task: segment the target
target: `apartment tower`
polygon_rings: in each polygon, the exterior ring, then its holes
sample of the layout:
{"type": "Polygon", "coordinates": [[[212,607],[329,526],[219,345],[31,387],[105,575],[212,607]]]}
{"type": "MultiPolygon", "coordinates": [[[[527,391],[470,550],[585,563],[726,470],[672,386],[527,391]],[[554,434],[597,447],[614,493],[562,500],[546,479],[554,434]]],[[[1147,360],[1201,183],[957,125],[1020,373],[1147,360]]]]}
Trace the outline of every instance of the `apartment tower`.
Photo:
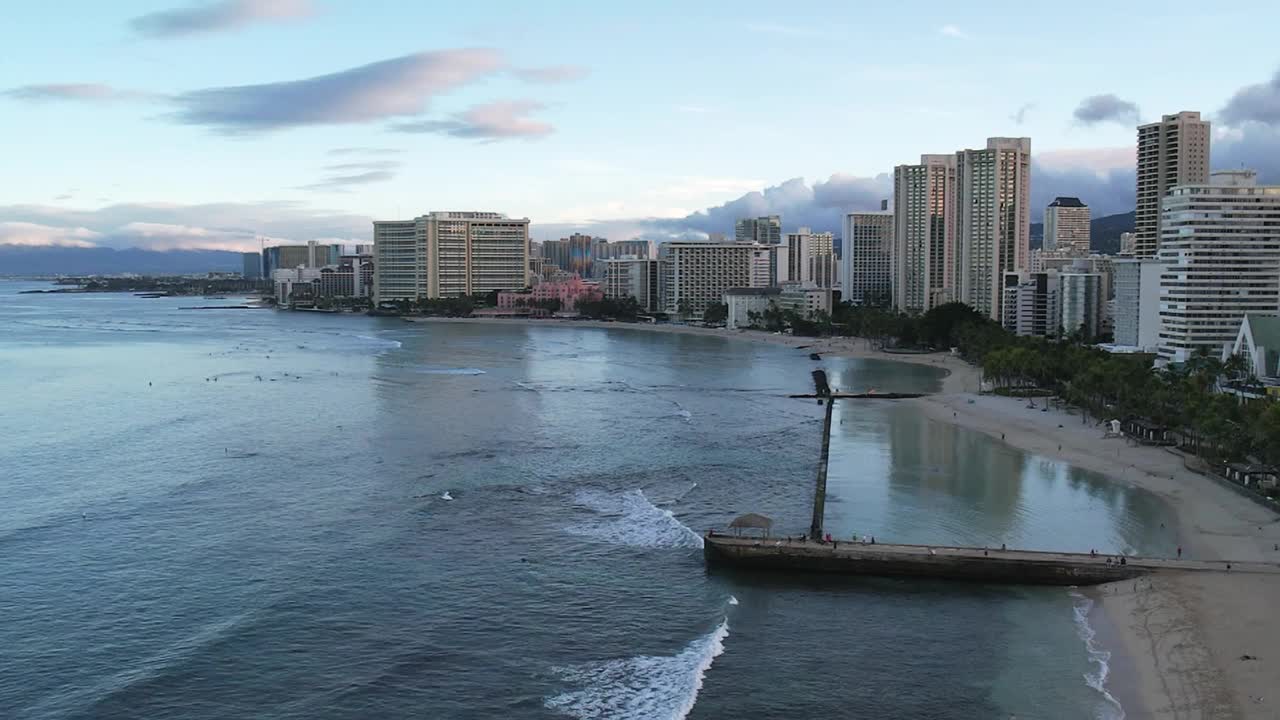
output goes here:
{"type": "Polygon", "coordinates": [[[1182,111],[1176,114],[1163,116],[1160,122],[1138,126],[1134,257],[1155,257],[1162,236],[1161,203],[1173,188],[1180,185],[1203,185],[1209,182],[1210,166],[1210,123],[1200,119],[1199,112],[1182,111]]]}
{"type": "Polygon", "coordinates": [[[955,255],[956,155],[922,155],[920,164],[897,166],[894,171],[893,249],[891,258],[893,307],[901,312],[923,313],[935,306],[954,299],[955,255]]]}
{"type": "Polygon", "coordinates": [[[409,221],[374,221],[375,271],[374,282],[376,302],[484,294],[501,290],[520,290],[529,284],[529,219],[512,219],[501,213],[487,212],[433,212],[409,221]]]}
{"type": "Polygon", "coordinates": [[[1002,319],[1000,308],[1005,274],[1027,269],[1030,250],[1030,138],[996,138],[989,138],[985,149],[958,151],[955,156],[956,178],[956,252],[954,285],[958,291],[958,299],[998,322],[1002,319]]]}

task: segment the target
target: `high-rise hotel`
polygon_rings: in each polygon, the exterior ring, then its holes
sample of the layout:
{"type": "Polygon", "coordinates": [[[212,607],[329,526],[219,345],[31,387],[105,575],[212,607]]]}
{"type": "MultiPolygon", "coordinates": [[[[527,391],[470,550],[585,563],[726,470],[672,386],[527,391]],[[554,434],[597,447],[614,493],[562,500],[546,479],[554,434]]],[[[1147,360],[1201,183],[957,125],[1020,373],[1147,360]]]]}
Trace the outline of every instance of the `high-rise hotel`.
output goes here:
{"type": "Polygon", "coordinates": [[[1210,166],[1210,123],[1200,119],[1200,112],[1183,111],[1172,115],[1164,115],[1160,122],[1138,126],[1137,151],[1135,237],[1134,256],[1141,258],[1155,257],[1161,235],[1161,202],[1176,185],[1202,185],[1209,182],[1210,166]]]}
{"type": "Polygon", "coordinates": [[[375,302],[451,297],[482,294],[500,290],[518,290],[529,285],[529,220],[508,218],[505,214],[489,212],[432,212],[409,221],[374,221],[375,302]]]}
{"type": "Polygon", "coordinates": [[[920,164],[896,166],[894,173],[895,190],[894,197],[892,275],[893,305],[899,312],[923,313],[935,306],[955,299],[953,293],[955,278],[955,249],[956,155],[934,154],[921,156],[920,164]]]}
{"type": "Polygon", "coordinates": [[[1252,170],[1214,171],[1208,183],[1180,185],[1164,200],[1159,248],[1159,354],[1164,361],[1185,362],[1200,348],[1218,357],[1224,345],[1234,341],[1246,313],[1275,313],[1280,307],[1280,186],[1258,186],[1252,170]]]}
{"type": "Polygon", "coordinates": [[[959,151],[956,155],[956,286],[959,299],[990,318],[999,321],[1004,273],[1023,270],[1028,266],[1030,251],[1030,138],[997,138],[989,138],[985,149],[959,151]]]}

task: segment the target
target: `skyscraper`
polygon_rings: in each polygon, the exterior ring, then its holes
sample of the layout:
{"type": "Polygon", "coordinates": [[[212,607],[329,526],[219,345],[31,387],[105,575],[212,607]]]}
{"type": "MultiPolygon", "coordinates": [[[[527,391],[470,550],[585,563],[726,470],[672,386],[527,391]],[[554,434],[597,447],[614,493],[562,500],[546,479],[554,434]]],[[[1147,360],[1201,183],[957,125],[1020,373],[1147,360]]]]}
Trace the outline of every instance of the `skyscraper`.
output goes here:
{"type": "Polygon", "coordinates": [[[780,216],[776,215],[748,218],[739,219],[735,224],[735,241],[741,243],[778,244],[782,241],[780,216]]]}
{"type": "Polygon", "coordinates": [[[809,253],[807,261],[807,282],[817,287],[828,289],[834,288],[837,283],[838,265],[835,253],[835,245],[834,234],[830,232],[811,233],[809,235],[809,253]]]}
{"type": "Polygon", "coordinates": [[[1005,273],[1023,270],[1028,266],[1030,229],[1030,138],[996,138],[989,138],[985,150],[960,150],[956,155],[956,242],[955,285],[959,291],[958,299],[998,322],[1001,318],[1002,287],[1005,273]]]}
{"type": "Polygon", "coordinates": [[[1045,209],[1043,232],[1043,250],[1051,252],[1059,251],[1075,255],[1088,255],[1090,250],[1090,211],[1088,206],[1075,197],[1058,197],[1045,209]]]}
{"type": "Polygon", "coordinates": [[[841,280],[844,299],[858,305],[887,305],[891,299],[892,285],[892,266],[891,261],[894,243],[894,214],[888,211],[847,213],[844,218],[842,239],[843,249],[841,280]]]}
{"type": "Polygon", "coordinates": [[[426,296],[426,270],[425,235],[420,243],[415,220],[399,221],[374,221],[373,226],[375,268],[374,279],[374,294],[376,303],[406,300],[413,301],[426,296]]]}
{"type": "Polygon", "coordinates": [[[1140,125],[1137,130],[1138,139],[1136,184],[1135,245],[1134,253],[1136,257],[1152,257],[1156,255],[1161,236],[1161,202],[1173,187],[1181,185],[1202,185],[1209,182],[1210,144],[1210,122],[1201,120],[1199,112],[1184,111],[1171,115],[1165,115],[1160,122],[1140,125]]]}
{"type": "Polygon", "coordinates": [[[1183,363],[1200,347],[1217,357],[1225,344],[1234,341],[1245,313],[1274,313],[1280,310],[1280,186],[1256,186],[1256,174],[1249,169],[1212,173],[1209,183],[1177,186],[1163,202],[1162,233],[1158,256],[1161,263],[1159,353],[1164,360],[1183,363]]]}
{"type": "Polygon", "coordinates": [[[894,172],[895,183],[893,220],[894,240],[891,262],[893,307],[902,312],[922,313],[937,305],[954,299],[956,155],[921,155],[921,164],[897,166],[894,172]]]}

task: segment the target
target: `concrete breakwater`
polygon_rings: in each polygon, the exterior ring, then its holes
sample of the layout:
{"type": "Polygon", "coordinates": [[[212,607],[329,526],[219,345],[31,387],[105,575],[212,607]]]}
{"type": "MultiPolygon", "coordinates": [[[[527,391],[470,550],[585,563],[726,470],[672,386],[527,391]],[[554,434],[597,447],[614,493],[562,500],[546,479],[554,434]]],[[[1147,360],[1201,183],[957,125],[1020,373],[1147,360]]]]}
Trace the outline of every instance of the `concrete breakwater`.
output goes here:
{"type": "Polygon", "coordinates": [[[1118,556],[982,548],[840,542],[832,543],[710,534],[704,537],[704,555],[709,564],[778,571],[798,571],[888,577],[920,577],[988,583],[1071,586],[1096,585],[1158,572],[1201,571],[1280,573],[1280,567],[1273,563],[1237,563],[1126,557],[1121,565],[1118,556]]]}

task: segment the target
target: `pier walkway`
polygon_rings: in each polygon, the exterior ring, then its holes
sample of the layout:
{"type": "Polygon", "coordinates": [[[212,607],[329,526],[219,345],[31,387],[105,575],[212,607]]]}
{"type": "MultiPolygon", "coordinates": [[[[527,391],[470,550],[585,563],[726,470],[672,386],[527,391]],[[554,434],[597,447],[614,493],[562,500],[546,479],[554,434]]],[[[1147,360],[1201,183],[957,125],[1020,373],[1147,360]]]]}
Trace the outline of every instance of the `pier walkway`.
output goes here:
{"type": "Polygon", "coordinates": [[[774,570],[793,570],[874,576],[908,576],[996,583],[1057,585],[1093,585],[1157,573],[1194,571],[1280,574],[1280,563],[1187,560],[1129,557],[1120,565],[1118,556],[964,547],[843,542],[829,543],[772,537],[746,537],[709,534],[704,539],[704,553],[709,563],[774,570]]]}

